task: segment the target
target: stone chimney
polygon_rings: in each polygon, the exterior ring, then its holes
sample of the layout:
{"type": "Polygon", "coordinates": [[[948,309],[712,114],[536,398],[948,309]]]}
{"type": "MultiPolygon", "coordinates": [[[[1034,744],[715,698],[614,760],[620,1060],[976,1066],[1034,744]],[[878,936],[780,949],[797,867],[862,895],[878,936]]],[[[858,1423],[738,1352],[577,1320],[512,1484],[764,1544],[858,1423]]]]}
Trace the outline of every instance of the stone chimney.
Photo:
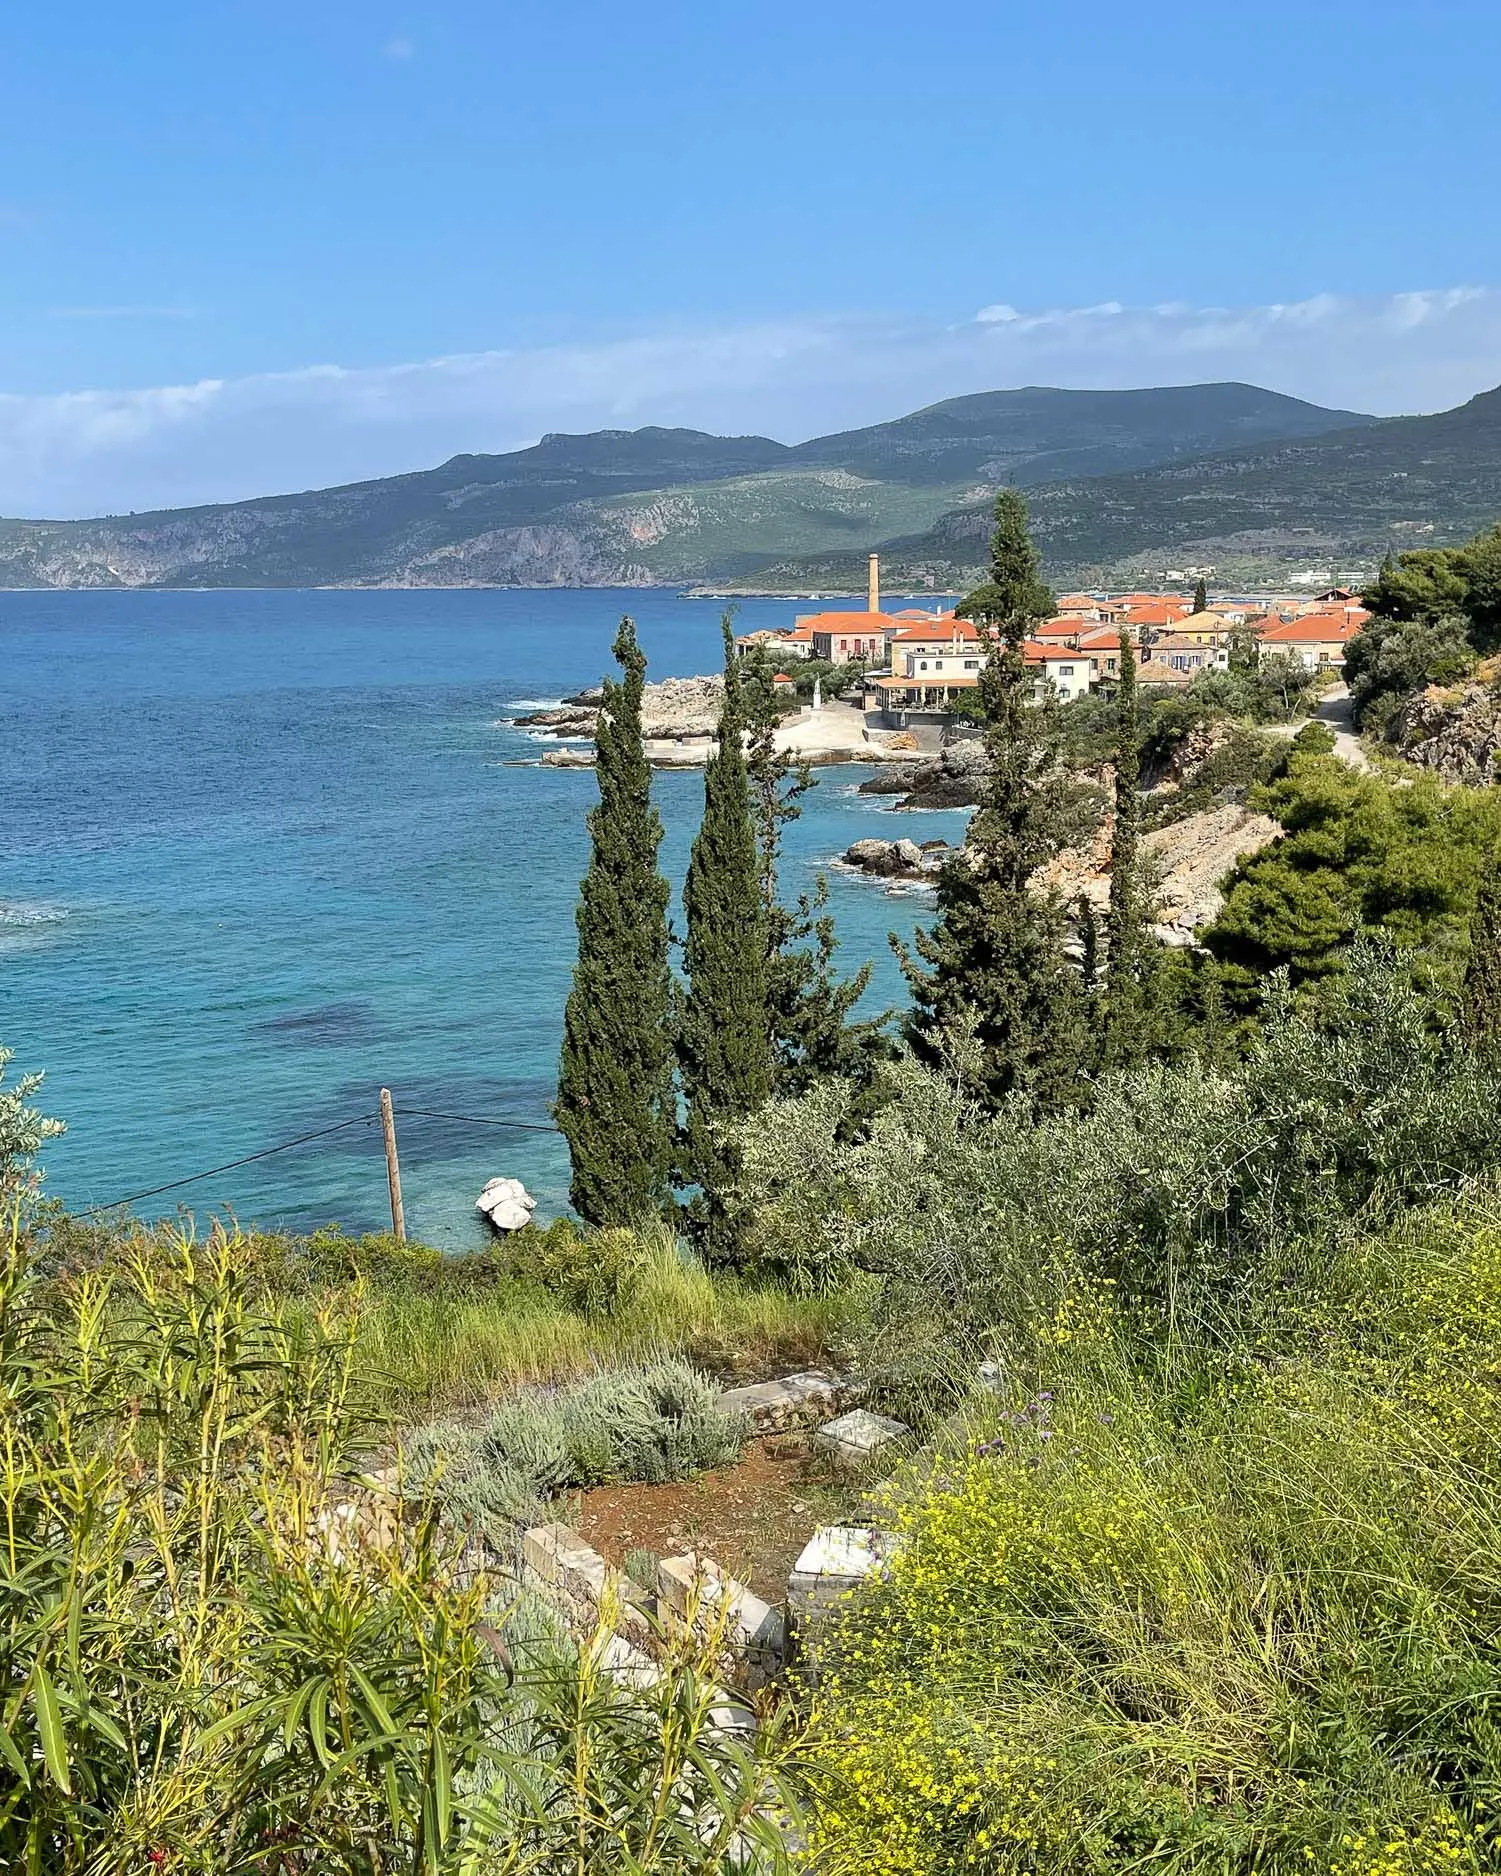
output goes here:
{"type": "Polygon", "coordinates": [[[872,553],[869,557],[868,599],[868,612],[877,613],[880,609],[880,591],[879,556],[872,553]]]}

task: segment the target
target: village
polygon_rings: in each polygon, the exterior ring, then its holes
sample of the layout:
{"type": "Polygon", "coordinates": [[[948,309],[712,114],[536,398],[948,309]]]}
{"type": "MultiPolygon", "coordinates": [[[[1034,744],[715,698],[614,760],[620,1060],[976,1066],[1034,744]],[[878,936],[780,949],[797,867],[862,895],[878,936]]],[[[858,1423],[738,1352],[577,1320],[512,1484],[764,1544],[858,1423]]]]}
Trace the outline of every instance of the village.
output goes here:
{"type": "MultiPolygon", "coordinates": [[[[1304,669],[1339,677],[1347,644],[1369,615],[1352,590],[1336,586],[1314,595],[1223,595],[1196,606],[1194,598],[1165,592],[1076,592],[1061,596],[1055,616],[1039,625],[1023,647],[1028,664],[1036,669],[1039,696],[1047,685],[1062,703],[1115,688],[1124,631],[1129,633],[1137,655],[1139,684],[1166,690],[1187,688],[1201,672],[1229,668],[1237,642],[1260,658],[1281,657],[1304,669]]],[[[964,695],[977,689],[988,649],[975,625],[951,611],[912,609],[888,612],[881,607],[879,558],[871,555],[866,611],[832,610],[800,616],[790,629],[754,631],[736,639],[742,651],[760,646],[781,665],[792,658],[863,667],[859,705],[869,728],[913,735],[914,745],[929,746],[963,712],[964,695]]],[[[792,692],[797,680],[784,673],[776,681],[792,692]]],[[[823,700],[819,696],[806,714],[819,715],[823,700]]]]}

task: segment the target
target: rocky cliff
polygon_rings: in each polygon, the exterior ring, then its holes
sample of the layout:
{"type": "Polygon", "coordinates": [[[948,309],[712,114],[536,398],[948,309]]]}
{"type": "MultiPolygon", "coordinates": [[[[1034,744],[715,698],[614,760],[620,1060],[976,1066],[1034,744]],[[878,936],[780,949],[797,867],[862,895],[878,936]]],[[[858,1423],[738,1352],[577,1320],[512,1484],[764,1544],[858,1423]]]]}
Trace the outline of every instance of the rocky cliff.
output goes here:
{"type": "Polygon", "coordinates": [[[1501,781],[1501,658],[1482,666],[1474,680],[1460,687],[1431,687],[1411,698],[1394,720],[1390,734],[1405,760],[1435,773],[1445,781],[1480,786],[1501,781]]]}

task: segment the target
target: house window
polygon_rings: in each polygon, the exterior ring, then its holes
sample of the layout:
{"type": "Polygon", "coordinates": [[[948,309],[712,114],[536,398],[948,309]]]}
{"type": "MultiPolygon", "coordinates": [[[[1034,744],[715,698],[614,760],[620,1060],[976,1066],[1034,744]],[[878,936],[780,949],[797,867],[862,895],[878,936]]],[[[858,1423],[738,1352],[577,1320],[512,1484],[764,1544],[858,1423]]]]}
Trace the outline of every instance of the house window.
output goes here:
{"type": "Polygon", "coordinates": [[[965,659],[964,664],[964,670],[974,670],[978,669],[978,659],[965,659]]]}
{"type": "Polygon", "coordinates": [[[928,660],[922,660],[919,665],[919,669],[926,671],[929,667],[928,660]]]}

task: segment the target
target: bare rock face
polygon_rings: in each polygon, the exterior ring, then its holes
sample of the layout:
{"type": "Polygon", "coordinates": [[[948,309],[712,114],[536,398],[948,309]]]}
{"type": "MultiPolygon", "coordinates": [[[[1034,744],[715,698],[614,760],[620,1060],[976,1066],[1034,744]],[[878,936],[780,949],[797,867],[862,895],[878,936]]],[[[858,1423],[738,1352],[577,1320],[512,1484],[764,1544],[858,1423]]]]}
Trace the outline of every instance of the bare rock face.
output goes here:
{"type": "Polygon", "coordinates": [[[1395,719],[1391,733],[1405,760],[1434,773],[1444,781],[1481,787],[1501,780],[1501,661],[1492,661],[1493,669],[1484,666],[1477,680],[1456,688],[1431,687],[1408,700],[1395,719]]]}
{"type": "Polygon", "coordinates": [[[861,785],[861,793],[903,795],[901,808],[942,809],[975,806],[989,767],[982,741],[976,738],[950,742],[933,759],[900,768],[885,769],[861,785]]]}
{"type": "Polygon", "coordinates": [[[1194,724],[1162,761],[1145,770],[1142,776],[1143,790],[1174,791],[1193,779],[1206,762],[1231,739],[1235,729],[1229,722],[1221,720],[1194,724]]]}
{"type": "MultiPolygon", "coordinates": [[[[1279,823],[1234,803],[1188,817],[1145,835],[1141,848],[1155,874],[1156,935],[1168,944],[1191,944],[1197,931],[1217,918],[1224,902],[1218,884],[1239,860],[1281,835],[1279,823]]],[[[1109,891],[1108,871],[1112,828],[1108,820],[1101,828],[1088,849],[1069,851],[1034,876],[1034,887],[1053,890],[1069,903],[1086,896],[1099,914],[1107,907],[1109,891]]]]}

